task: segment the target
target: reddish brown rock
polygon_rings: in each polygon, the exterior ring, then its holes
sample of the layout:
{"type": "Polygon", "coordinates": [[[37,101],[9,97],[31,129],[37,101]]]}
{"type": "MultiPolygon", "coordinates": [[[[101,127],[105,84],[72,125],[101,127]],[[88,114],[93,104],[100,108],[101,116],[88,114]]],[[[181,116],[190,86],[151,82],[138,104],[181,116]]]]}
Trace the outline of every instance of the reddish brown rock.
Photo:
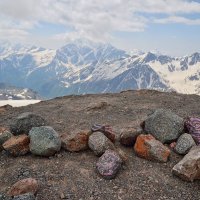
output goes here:
{"type": "Polygon", "coordinates": [[[141,129],[133,128],[126,128],[128,129],[124,129],[121,131],[120,138],[120,143],[125,146],[132,146],[134,145],[137,138],[140,133],[141,135],[142,130],[141,129]]]}
{"type": "Polygon", "coordinates": [[[115,143],[116,137],[115,133],[112,131],[106,131],[104,132],[103,132],[106,137],[111,140],[111,142],[115,143]]]}
{"type": "Polygon", "coordinates": [[[28,136],[24,134],[25,135],[15,136],[14,136],[9,139],[3,144],[3,148],[12,155],[15,156],[25,155],[25,154],[29,152],[29,146],[30,140],[28,136]]]}
{"type": "Polygon", "coordinates": [[[26,178],[28,179],[24,179],[17,182],[12,186],[8,192],[8,195],[11,196],[16,196],[21,195],[27,193],[31,193],[36,194],[38,190],[39,186],[37,180],[36,180],[32,178],[26,178]]]}
{"type": "Polygon", "coordinates": [[[134,146],[135,153],[140,157],[144,158],[148,160],[163,162],[167,162],[168,158],[170,154],[170,150],[159,141],[155,139],[152,135],[149,134],[147,135],[142,134],[138,136],[136,142],[134,146]]]}
{"type": "Polygon", "coordinates": [[[76,152],[88,149],[88,143],[89,137],[91,133],[90,131],[78,131],[77,133],[70,135],[65,134],[61,136],[62,146],[62,148],[68,151],[72,152],[76,152]]]}

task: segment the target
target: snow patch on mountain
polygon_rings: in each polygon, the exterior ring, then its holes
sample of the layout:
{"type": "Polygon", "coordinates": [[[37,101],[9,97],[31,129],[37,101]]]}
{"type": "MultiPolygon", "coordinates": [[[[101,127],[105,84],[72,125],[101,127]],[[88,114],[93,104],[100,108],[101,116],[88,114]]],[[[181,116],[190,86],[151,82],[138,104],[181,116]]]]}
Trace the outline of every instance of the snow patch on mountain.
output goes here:
{"type": "Polygon", "coordinates": [[[173,90],[181,93],[192,94],[200,94],[200,53],[195,53],[189,56],[179,57],[173,57],[154,52],[149,52],[145,53],[140,51],[134,50],[128,53],[114,47],[110,44],[96,43],[86,40],[75,40],[56,50],[52,50],[34,46],[12,45],[5,43],[0,45],[0,81],[13,85],[30,88],[47,97],[52,97],[69,94],[78,94],[108,92],[116,92],[128,89],[154,89],[168,91],[173,90]]]}
{"type": "Polygon", "coordinates": [[[32,99],[37,100],[41,99],[41,98],[37,93],[30,89],[26,88],[21,88],[13,86],[8,85],[3,83],[0,83],[0,100],[34,100],[32,99]]]}

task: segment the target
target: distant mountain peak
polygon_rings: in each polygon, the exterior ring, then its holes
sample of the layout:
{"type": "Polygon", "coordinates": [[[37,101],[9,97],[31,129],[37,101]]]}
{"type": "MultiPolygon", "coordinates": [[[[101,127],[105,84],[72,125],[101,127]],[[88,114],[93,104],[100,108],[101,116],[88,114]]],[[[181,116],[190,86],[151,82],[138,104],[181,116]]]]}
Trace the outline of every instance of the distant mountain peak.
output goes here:
{"type": "Polygon", "coordinates": [[[195,53],[189,56],[179,57],[173,57],[165,55],[152,51],[145,53],[134,49],[130,54],[125,51],[117,48],[108,43],[102,43],[96,42],[86,39],[77,39],[68,43],[62,47],[56,50],[52,50],[34,46],[18,45],[14,46],[7,43],[0,45],[0,82],[10,83],[13,85],[18,85],[32,89],[47,97],[52,97],[69,94],[78,94],[108,92],[114,92],[126,89],[154,88],[160,90],[173,90],[184,93],[198,93],[200,82],[199,74],[200,70],[200,53],[195,53]]]}
{"type": "Polygon", "coordinates": [[[146,53],[138,49],[132,49],[132,50],[127,52],[130,56],[141,55],[145,54],[146,53]]]}
{"type": "Polygon", "coordinates": [[[42,99],[41,96],[38,95],[37,92],[33,91],[33,90],[26,88],[19,87],[13,86],[8,85],[10,84],[0,83],[0,100],[34,100],[32,99],[37,100],[42,99]]]}
{"type": "Polygon", "coordinates": [[[71,44],[75,45],[80,48],[87,47],[95,48],[103,44],[104,43],[95,42],[86,38],[79,38],[74,40],[73,40],[67,43],[67,44],[71,44]]]}

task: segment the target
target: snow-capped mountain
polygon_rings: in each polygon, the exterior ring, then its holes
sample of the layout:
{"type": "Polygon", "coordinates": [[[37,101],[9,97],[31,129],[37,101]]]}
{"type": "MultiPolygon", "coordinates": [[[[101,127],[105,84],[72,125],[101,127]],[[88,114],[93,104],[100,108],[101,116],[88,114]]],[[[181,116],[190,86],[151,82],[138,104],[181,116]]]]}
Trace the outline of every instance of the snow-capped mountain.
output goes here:
{"type": "Polygon", "coordinates": [[[18,45],[13,46],[6,44],[0,46],[0,82],[4,82],[12,85],[30,88],[40,93],[41,95],[49,98],[63,95],[72,94],[98,93],[105,92],[116,92],[129,89],[140,89],[145,88],[163,90],[171,90],[183,93],[191,93],[200,94],[200,53],[195,53],[189,56],[177,58],[149,52],[149,53],[134,50],[130,54],[124,51],[116,48],[109,44],[96,43],[86,40],[76,40],[65,45],[57,50],[51,50],[42,48],[18,45]]]}
{"type": "Polygon", "coordinates": [[[6,84],[2,83],[0,83],[0,100],[40,100],[41,98],[37,93],[30,89],[24,88],[19,88],[14,86],[10,86],[6,84]]]}

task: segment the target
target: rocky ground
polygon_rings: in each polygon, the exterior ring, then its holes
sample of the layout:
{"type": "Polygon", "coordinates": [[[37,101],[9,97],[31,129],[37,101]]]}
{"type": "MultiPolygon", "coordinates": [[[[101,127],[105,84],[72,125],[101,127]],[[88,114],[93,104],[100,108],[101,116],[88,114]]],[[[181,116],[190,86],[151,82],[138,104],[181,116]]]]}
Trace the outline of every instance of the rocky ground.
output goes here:
{"type": "MultiPolygon", "coordinates": [[[[114,180],[105,180],[96,173],[95,167],[98,159],[93,152],[89,150],[77,153],[70,153],[63,150],[52,157],[48,158],[34,156],[30,154],[24,156],[16,157],[9,156],[3,151],[0,155],[0,192],[4,193],[8,191],[10,186],[21,179],[31,177],[37,179],[40,185],[37,196],[38,200],[55,200],[62,199],[87,200],[94,199],[111,200],[113,199],[126,200],[132,199],[137,200],[160,200],[164,199],[169,200],[199,200],[200,194],[200,186],[199,181],[190,182],[186,182],[172,175],[171,170],[175,164],[180,161],[182,157],[172,152],[170,159],[167,163],[158,163],[145,160],[136,156],[132,148],[125,148],[118,144],[118,147],[125,151],[128,156],[128,161],[114,180]]],[[[60,134],[66,133],[71,134],[75,129],[89,130],[94,123],[106,124],[110,124],[117,134],[122,129],[130,127],[139,127],[139,124],[153,111],[158,108],[164,108],[169,109],[182,117],[193,116],[200,116],[200,97],[195,95],[185,95],[173,93],[164,93],[153,91],[142,90],[140,91],[129,91],[116,94],[87,95],[62,97],[47,101],[44,101],[34,105],[30,105],[25,107],[13,108],[9,106],[0,107],[0,126],[7,127],[10,125],[14,117],[24,112],[33,112],[42,116],[47,120],[48,124],[54,128],[60,134]]]]}

